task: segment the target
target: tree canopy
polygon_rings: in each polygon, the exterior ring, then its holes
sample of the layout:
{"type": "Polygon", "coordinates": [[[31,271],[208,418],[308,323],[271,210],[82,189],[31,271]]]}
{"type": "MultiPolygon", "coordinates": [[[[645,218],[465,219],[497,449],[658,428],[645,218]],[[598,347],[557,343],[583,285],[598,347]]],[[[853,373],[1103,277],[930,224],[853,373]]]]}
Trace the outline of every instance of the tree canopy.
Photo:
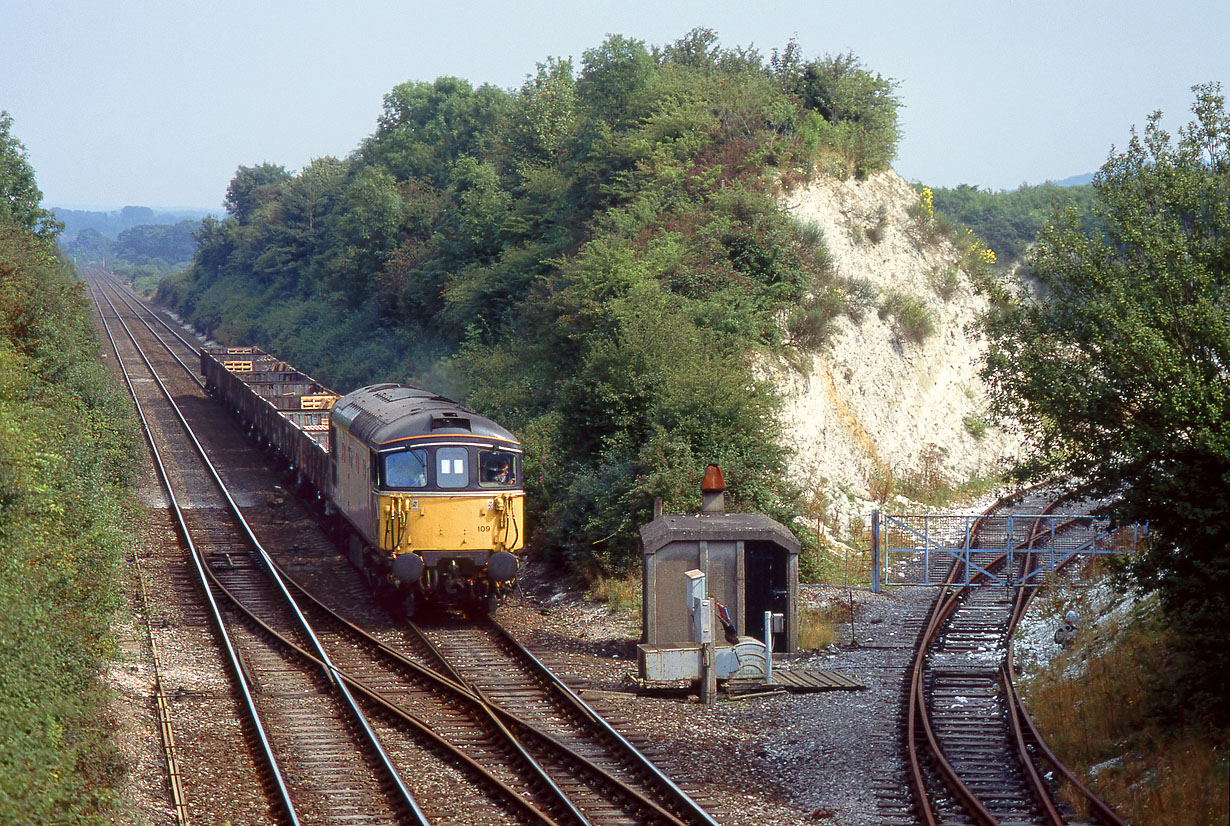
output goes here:
{"type": "Polygon", "coordinates": [[[866,174],[885,167],[896,148],[897,130],[892,84],[862,68],[852,56],[804,60],[794,45],[767,62],[753,49],[723,49],[712,30],[698,29],[663,49],[615,34],[573,61],[547,58],[518,90],[502,90],[449,77],[397,85],[386,97],[373,134],[347,159],[321,159],[295,174],[271,164],[240,168],[227,193],[228,218],[202,223],[196,260],[186,275],[163,282],[162,297],[220,340],[264,346],[341,389],[378,380],[408,381],[458,396],[509,426],[525,439],[535,542],[587,572],[622,568],[635,554],[635,526],[649,519],[655,495],[676,511],[692,507],[705,463],[723,463],[733,505],[765,510],[788,522],[796,512],[797,494],[786,484],[772,388],[754,375],[750,351],[816,340],[846,301],[819,238],[785,215],[774,198],[782,179],[801,180],[819,163],[842,174],[866,174]]]}
{"type": "Polygon", "coordinates": [[[1161,113],[1152,115],[1142,137],[1134,132],[1124,152],[1113,153],[1094,180],[1094,226],[1087,230],[1071,208],[1061,214],[1028,257],[1028,273],[1040,286],[1036,300],[1004,294],[986,321],[991,343],[985,368],[999,413],[1022,424],[1034,448],[1018,470],[1023,479],[1063,473],[1078,481],[1086,493],[1107,498],[1118,521],[1149,523],[1149,547],[1130,567],[1136,584],[1160,594],[1161,604],[1186,646],[1178,689],[1221,702],[1230,666],[1230,122],[1218,84],[1195,86],[1194,118],[1174,141],[1161,127],[1161,113]]]}
{"type": "Polygon", "coordinates": [[[42,206],[42,193],[36,182],[34,172],[28,161],[25,146],[12,133],[12,116],[6,111],[0,110],[0,221],[27,229],[40,237],[51,238],[62,229],[62,224],[55,219],[54,215],[42,206]]]}

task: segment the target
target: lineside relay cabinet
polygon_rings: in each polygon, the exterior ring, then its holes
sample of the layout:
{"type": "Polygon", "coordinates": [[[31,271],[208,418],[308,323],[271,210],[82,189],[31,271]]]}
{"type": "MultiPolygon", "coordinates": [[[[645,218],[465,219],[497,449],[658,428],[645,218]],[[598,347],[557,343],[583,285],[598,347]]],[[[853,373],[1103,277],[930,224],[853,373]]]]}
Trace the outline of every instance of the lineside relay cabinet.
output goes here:
{"type": "MultiPolygon", "coordinates": [[[[643,581],[643,644],[668,648],[690,641],[692,620],[682,594],[686,571],[697,569],[706,575],[708,594],[725,608],[736,635],[764,639],[764,615],[766,611],[785,615],[785,633],[774,635],[774,652],[796,652],[798,644],[798,541],[788,529],[763,514],[731,514],[712,512],[691,515],[663,514],[640,529],[643,581]]],[[[717,627],[715,636],[721,645],[722,631],[717,627]]]]}

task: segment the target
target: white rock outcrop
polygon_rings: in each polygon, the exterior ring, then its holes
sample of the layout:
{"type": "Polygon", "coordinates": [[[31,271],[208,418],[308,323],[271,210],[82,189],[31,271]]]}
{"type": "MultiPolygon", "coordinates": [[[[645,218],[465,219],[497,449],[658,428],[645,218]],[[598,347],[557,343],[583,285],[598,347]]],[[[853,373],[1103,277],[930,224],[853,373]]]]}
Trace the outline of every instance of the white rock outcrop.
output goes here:
{"type": "MultiPolygon", "coordinates": [[[[966,423],[980,421],[986,412],[986,390],[978,375],[978,364],[985,347],[973,324],[987,303],[973,291],[968,274],[958,271],[956,288],[943,297],[935,285],[960,260],[960,253],[948,240],[919,244],[908,231],[914,221],[906,211],[919,197],[906,181],[890,170],[861,181],[822,178],[782,196],[786,209],[799,220],[821,228],[838,277],[864,280],[883,296],[894,289],[924,301],[935,320],[935,332],[919,344],[902,338],[872,307],[857,324],[843,316],[827,348],[810,356],[802,371],[782,363],[767,368],[784,400],[783,422],[787,440],[796,453],[790,472],[806,489],[825,493],[827,501],[867,497],[874,474],[940,472],[952,483],[988,473],[1021,449],[1015,437],[993,427],[976,437],[966,423]]],[[[852,501],[834,515],[845,521],[865,509],[852,501]]]]}

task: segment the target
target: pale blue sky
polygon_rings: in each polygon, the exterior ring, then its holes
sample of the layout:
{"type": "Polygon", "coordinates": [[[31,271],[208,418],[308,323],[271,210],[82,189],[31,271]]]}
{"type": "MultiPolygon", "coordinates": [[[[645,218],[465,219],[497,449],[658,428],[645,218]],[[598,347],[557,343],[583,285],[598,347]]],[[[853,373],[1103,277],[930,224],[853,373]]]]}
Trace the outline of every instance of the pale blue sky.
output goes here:
{"type": "Polygon", "coordinates": [[[699,26],[713,28],[727,47],[754,45],[765,55],[796,37],[806,58],[853,51],[870,70],[899,81],[904,135],[894,167],[907,179],[946,187],[963,182],[999,190],[1093,171],[1159,108],[1172,128],[1188,120],[1192,84],[1218,80],[1230,93],[1230,0],[1038,0],[963,0],[933,4],[922,0],[811,0],[807,2],[683,2],[522,0],[518,2],[247,0],[68,0],[54,3],[0,0],[0,109],[9,110],[49,206],[117,208],[129,204],[218,208],[236,167],[269,161],[296,171],[316,156],[347,154],[374,130],[384,95],[398,83],[449,75],[514,89],[547,57],[575,57],[615,32],[660,46],[699,26]]]}

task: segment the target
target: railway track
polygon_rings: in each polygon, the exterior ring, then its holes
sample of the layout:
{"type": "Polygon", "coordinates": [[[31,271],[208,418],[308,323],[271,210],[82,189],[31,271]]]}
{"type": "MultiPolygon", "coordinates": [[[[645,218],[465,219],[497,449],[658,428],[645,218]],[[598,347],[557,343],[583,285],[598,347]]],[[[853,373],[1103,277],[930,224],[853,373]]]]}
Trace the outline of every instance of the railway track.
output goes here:
{"type": "Polygon", "coordinates": [[[150,378],[128,383],[145,422],[158,473],[164,479],[180,533],[187,546],[222,646],[227,650],[234,687],[243,700],[245,728],[259,758],[259,783],[267,791],[274,820],[298,824],[303,817],[316,822],[426,822],[368,722],[344,689],[320,671],[310,672],[286,660],[278,651],[256,643],[250,630],[236,620],[233,609],[221,604],[217,571],[223,570],[252,592],[264,589],[268,611],[278,611],[284,624],[293,622],[294,603],[273,597],[276,584],[260,570],[264,550],[255,539],[226,483],[216,472],[205,449],[183,415],[170,387],[161,380],[156,352],[142,347],[135,329],[136,314],[128,317],[103,291],[98,307],[118,359],[130,378],[144,365],[150,378]],[[184,439],[176,436],[173,419],[177,420],[198,451],[195,457],[182,448],[184,439]],[[123,329],[126,339],[112,332],[113,323],[123,329]],[[203,476],[211,477],[216,485],[201,484],[203,476]],[[355,729],[362,729],[366,737],[355,737],[355,729]]]}
{"type": "MultiPolygon", "coordinates": [[[[336,551],[318,534],[301,534],[277,555],[299,600],[336,664],[330,667],[305,647],[286,617],[265,621],[267,597],[248,594],[233,600],[252,607],[249,618],[230,620],[255,639],[276,634],[283,642],[261,642],[316,675],[336,675],[373,717],[381,740],[399,742],[392,750],[410,764],[428,766],[435,785],[456,783],[445,793],[455,808],[429,815],[456,820],[455,800],[480,801],[470,822],[645,823],[713,822],[667,779],[623,752],[618,734],[585,732],[587,712],[571,707],[564,690],[537,687],[531,660],[505,646],[497,627],[445,617],[406,631],[372,608],[365,586],[348,566],[336,568],[336,551]],[[295,584],[296,578],[346,604],[366,628],[349,630],[295,584]]],[[[911,753],[912,793],[900,782],[872,781],[886,823],[1117,823],[1113,812],[1091,799],[1088,822],[1052,803],[1057,777],[1081,793],[1082,786],[1047,751],[1015,697],[1009,656],[1011,632],[1032,589],[945,588],[935,605],[910,608],[901,635],[919,639],[918,654],[904,667],[909,688],[899,728],[914,732],[903,750],[911,753]]],[[[126,306],[169,355],[156,357],[165,372],[191,375],[196,362],[195,343],[173,332],[175,326],[128,297],[126,306]]],[[[260,498],[272,485],[248,480],[252,467],[265,461],[235,442],[233,433],[219,437],[217,450],[230,459],[224,472],[247,497],[250,514],[275,522],[280,508],[261,507],[260,498]]],[[[220,582],[240,577],[239,567],[261,568],[246,549],[222,542],[211,556],[220,582]]],[[[212,403],[184,383],[174,394],[203,411],[212,403]]],[[[1012,546],[1025,549],[1032,533],[1025,519],[1017,521],[1012,546]]],[[[1044,511],[1045,492],[1036,492],[1013,509],[1044,511]]],[[[191,473],[180,472],[191,499],[199,493],[191,473]]],[[[994,554],[972,560],[977,566],[994,569],[994,554]]],[[[302,689],[290,685],[275,692],[290,695],[302,689]]],[[[1008,536],[982,542],[1005,547],[1008,536]]],[[[964,571],[953,571],[954,580],[964,581],[964,571]]],[[[884,648],[908,647],[893,641],[884,648]]]]}
{"type": "MultiPolygon", "coordinates": [[[[940,588],[921,632],[905,685],[904,739],[912,801],[917,821],[928,825],[968,823],[984,826],[1058,826],[1087,822],[1056,802],[1056,787],[1046,778],[1069,773],[1052,754],[1043,770],[1035,764],[1036,756],[1047,752],[1014,690],[1010,655],[1012,634],[1035,589],[984,584],[989,573],[1000,571],[1009,562],[1007,553],[974,553],[968,563],[979,571],[967,572],[959,560],[950,566],[947,585],[940,588]]],[[[1009,547],[1026,552],[1043,536],[1035,521],[1022,519],[1011,521],[1013,536],[981,536],[981,547],[1009,547]]],[[[1056,514],[1055,498],[1045,491],[1033,491],[1013,505],[1016,513],[1056,514]]],[[[1122,824],[1115,814],[1078,782],[1071,787],[1086,797],[1085,807],[1094,813],[1095,822],[1108,826],[1122,824]]],[[[1032,553],[1013,554],[1013,580],[1020,581],[1033,563],[1032,553]]],[[[1060,522],[1056,533],[1089,531],[1087,520],[1075,519],[1060,522]]],[[[1001,501],[981,519],[974,531],[1003,530],[1002,524],[984,519],[1005,504],[1001,501]]]]}
{"type": "MultiPolygon", "coordinates": [[[[150,440],[156,455],[169,457],[162,472],[171,502],[190,501],[177,518],[181,533],[190,540],[199,576],[198,591],[220,607],[214,612],[189,609],[196,622],[213,624],[232,651],[231,686],[252,698],[244,728],[266,742],[256,784],[271,801],[266,817],[272,821],[338,823],[416,822],[634,824],[713,824],[712,818],[573,695],[540,667],[512,670],[507,653],[493,666],[495,647],[471,634],[481,626],[448,622],[409,638],[372,607],[369,592],[318,531],[303,530],[298,510],[287,520],[283,504],[261,499],[272,486],[259,455],[239,443],[195,378],[195,344],[119,287],[95,274],[88,276],[104,325],[122,327],[129,340],[113,337],[115,355],[122,364],[139,358],[147,377],[130,383],[140,408],[150,410],[150,440]],[[200,426],[199,459],[189,456],[178,433],[200,426]],[[349,604],[367,630],[325,606],[331,602],[349,604]],[[315,597],[296,578],[328,587],[327,596],[315,597]],[[257,534],[288,540],[266,551],[257,534]],[[207,456],[216,457],[217,471],[200,472],[207,456]]],[[[480,627],[508,651],[517,649],[515,640],[492,625],[480,627]]],[[[517,656],[523,664],[534,660],[524,649],[517,656]]],[[[202,818],[214,821],[230,814],[216,812],[202,818]]],[[[190,591],[181,573],[178,593],[190,591]]]]}
{"type": "Polygon", "coordinates": [[[488,702],[508,713],[514,725],[528,733],[533,746],[586,810],[594,812],[593,823],[712,823],[712,818],[699,812],[686,794],[492,618],[463,623],[448,619],[431,627],[412,626],[425,660],[434,663],[488,702]]]}

